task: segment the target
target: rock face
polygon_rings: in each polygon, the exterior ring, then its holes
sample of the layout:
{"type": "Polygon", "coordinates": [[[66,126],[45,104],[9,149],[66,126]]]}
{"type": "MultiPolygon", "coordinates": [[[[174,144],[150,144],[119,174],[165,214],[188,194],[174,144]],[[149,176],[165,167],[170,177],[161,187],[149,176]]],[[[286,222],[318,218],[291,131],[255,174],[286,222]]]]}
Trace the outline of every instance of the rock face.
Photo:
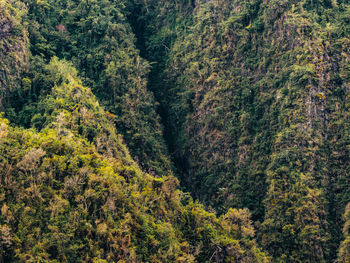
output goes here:
{"type": "Polygon", "coordinates": [[[20,78],[22,73],[26,67],[28,58],[27,39],[27,34],[22,23],[22,15],[25,14],[25,6],[15,2],[14,3],[10,2],[0,1],[0,78],[0,109],[1,111],[6,103],[7,105],[6,98],[8,92],[17,88],[20,86],[20,78]]]}

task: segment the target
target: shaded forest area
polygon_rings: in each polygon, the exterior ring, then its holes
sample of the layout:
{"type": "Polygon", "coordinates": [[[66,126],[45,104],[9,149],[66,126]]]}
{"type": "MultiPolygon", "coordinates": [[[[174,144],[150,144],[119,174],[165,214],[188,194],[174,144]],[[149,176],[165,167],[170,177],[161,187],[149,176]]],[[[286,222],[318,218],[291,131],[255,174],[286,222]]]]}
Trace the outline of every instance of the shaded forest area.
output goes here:
{"type": "Polygon", "coordinates": [[[4,112],[0,119],[0,262],[297,262],[350,262],[350,159],[350,122],[349,47],[350,3],[346,0],[247,0],[171,0],[89,0],[83,1],[61,0],[0,0],[0,111],[4,112]]]}

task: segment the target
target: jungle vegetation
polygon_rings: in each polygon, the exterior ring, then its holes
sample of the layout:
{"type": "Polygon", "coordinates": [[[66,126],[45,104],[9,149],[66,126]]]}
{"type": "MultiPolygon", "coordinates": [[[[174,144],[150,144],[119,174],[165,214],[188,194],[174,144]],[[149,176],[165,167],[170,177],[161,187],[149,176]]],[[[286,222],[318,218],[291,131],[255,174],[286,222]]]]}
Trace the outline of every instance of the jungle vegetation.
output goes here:
{"type": "Polygon", "coordinates": [[[348,0],[56,0],[0,0],[0,262],[146,262],[345,263],[350,262],[350,5],[348,0]]]}

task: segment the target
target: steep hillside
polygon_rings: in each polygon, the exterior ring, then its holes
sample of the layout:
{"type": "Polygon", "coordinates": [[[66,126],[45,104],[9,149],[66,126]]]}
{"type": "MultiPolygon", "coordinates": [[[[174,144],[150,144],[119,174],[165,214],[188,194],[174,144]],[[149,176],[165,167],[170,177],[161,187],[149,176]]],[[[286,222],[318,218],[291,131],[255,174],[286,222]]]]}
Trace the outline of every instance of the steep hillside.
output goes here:
{"type": "Polygon", "coordinates": [[[1,209],[0,224],[0,261],[5,262],[206,262],[213,258],[218,262],[230,262],[238,260],[242,262],[268,262],[268,258],[255,246],[253,226],[247,210],[230,209],[227,214],[219,218],[205,211],[200,204],[193,202],[189,196],[177,190],[177,181],[173,176],[157,178],[143,172],[131,158],[126,147],[109,119],[112,116],[100,107],[90,89],[82,86],[74,68],[67,62],[54,58],[47,67],[48,75],[54,82],[54,86],[49,94],[39,102],[38,113],[32,118],[33,125],[42,127],[40,132],[10,127],[6,119],[0,118],[0,205],[1,209]]]}
{"type": "Polygon", "coordinates": [[[31,70],[26,77],[30,82],[29,86],[30,90],[25,96],[21,96],[16,93],[12,93],[12,113],[8,108],[7,115],[13,122],[28,127],[30,119],[33,114],[33,105],[38,102],[39,97],[48,93],[50,86],[42,76],[44,65],[54,56],[72,61],[76,67],[85,85],[91,87],[93,91],[107,110],[116,116],[115,120],[118,127],[118,131],[122,133],[133,156],[144,169],[151,173],[162,175],[167,175],[171,170],[171,166],[162,134],[162,128],[155,110],[157,106],[151,93],[147,91],[147,77],[150,67],[148,63],[139,56],[139,52],[135,47],[135,38],[128,23],[125,18],[125,1],[57,1],[49,0],[41,1],[23,0],[28,9],[28,16],[24,17],[28,27],[31,56],[30,60],[31,70]]]}
{"type": "Polygon", "coordinates": [[[349,200],[349,10],[349,3],[341,1],[236,1],[197,1],[193,4],[168,2],[175,7],[168,13],[162,4],[152,2],[153,9],[146,6],[143,11],[145,17],[149,17],[150,27],[146,34],[150,60],[159,60],[154,49],[164,56],[160,61],[164,65],[156,75],[163,82],[154,87],[166,106],[170,148],[175,158],[181,180],[195,196],[222,212],[231,207],[247,207],[252,211],[254,220],[259,221],[261,242],[278,262],[329,262],[334,259],[341,239],[342,214],[349,200]],[[160,18],[153,14],[164,14],[160,18]],[[188,9],[180,9],[179,5],[188,9]],[[154,30],[154,25],[160,29],[154,30]]]}

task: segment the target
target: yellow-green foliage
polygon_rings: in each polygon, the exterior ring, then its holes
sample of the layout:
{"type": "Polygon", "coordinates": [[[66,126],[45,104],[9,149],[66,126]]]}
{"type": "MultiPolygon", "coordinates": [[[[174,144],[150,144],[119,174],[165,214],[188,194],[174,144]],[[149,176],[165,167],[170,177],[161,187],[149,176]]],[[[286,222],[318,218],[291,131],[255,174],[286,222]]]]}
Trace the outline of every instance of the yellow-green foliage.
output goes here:
{"type": "Polygon", "coordinates": [[[232,210],[224,217],[218,218],[212,213],[206,212],[201,205],[193,202],[189,196],[178,190],[178,180],[171,176],[158,178],[143,172],[133,160],[105,111],[99,105],[90,89],[82,86],[74,68],[67,62],[54,58],[48,66],[49,76],[56,80],[51,92],[38,105],[38,112],[33,118],[33,127],[40,128],[40,132],[11,127],[6,119],[0,117],[0,260],[7,262],[195,262],[206,262],[212,257],[217,257],[223,262],[231,262],[238,259],[242,262],[267,262],[268,258],[258,249],[253,238],[254,232],[247,211],[232,210]]]}
{"type": "Polygon", "coordinates": [[[344,215],[344,219],[345,223],[343,229],[344,238],[345,238],[342,242],[340,247],[338,261],[336,262],[342,263],[349,262],[350,260],[350,203],[348,203],[346,207],[344,215]]]}

